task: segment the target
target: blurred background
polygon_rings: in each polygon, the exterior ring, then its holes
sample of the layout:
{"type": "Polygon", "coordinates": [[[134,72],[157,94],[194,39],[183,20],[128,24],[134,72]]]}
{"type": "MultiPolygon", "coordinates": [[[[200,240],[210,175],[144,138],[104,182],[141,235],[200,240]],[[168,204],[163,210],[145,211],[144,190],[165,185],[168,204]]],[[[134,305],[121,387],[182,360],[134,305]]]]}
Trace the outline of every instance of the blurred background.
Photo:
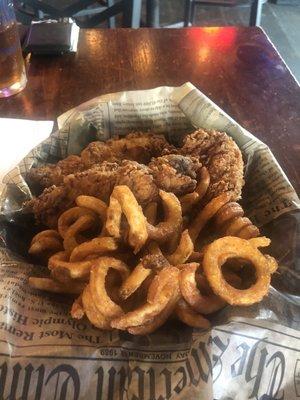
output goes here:
{"type": "Polygon", "coordinates": [[[245,26],[254,25],[261,26],[265,31],[298,81],[300,81],[300,0],[157,0],[133,0],[129,1],[97,0],[14,0],[15,7],[18,21],[28,26],[33,20],[54,19],[62,21],[70,21],[70,17],[82,28],[131,26],[136,27],[165,27],[200,26],[210,27],[234,25],[245,26]],[[129,18],[125,24],[121,14],[125,10],[117,5],[122,3],[126,4],[125,9],[131,8],[129,18]],[[109,13],[112,8],[113,14],[109,13]]]}

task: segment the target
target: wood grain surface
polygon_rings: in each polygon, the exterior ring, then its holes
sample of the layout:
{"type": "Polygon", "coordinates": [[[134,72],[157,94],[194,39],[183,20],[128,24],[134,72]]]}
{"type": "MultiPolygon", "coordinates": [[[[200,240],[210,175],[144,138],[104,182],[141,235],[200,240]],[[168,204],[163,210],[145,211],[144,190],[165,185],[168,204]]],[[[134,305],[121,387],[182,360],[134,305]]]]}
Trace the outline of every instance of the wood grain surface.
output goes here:
{"type": "Polygon", "coordinates": [[[299,194],[300,188],[300,90],[298,84],[261,28],[235,27],[224,28],[152,29],[81,30],[77,53],[54,57],[31,56],[27,61],[28,81],[26,89],[21,93],[8,99],[0,99],[0,116],[35,119],[54,119],[63,112],[98,95],[111,92],[134,89],[146,89],[164,85],[178,86],[189,80],[238,122],[268,145],[291,181],[299,194]]]}

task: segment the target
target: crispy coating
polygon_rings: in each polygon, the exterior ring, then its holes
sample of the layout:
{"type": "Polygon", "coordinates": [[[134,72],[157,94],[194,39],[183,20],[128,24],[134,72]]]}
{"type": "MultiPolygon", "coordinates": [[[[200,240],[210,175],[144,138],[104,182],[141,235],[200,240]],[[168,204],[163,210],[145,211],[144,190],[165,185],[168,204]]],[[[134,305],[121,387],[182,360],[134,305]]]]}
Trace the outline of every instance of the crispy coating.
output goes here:
{"type": "Polygon", "coordinates": [[[171,154],[160,157],[153,158],[149,164],[149,167],[153,175],[155,181],[158,187],[168,192],[172,192],[177,195],[182,195],[193,191],[196,187],[197,183],[196,179],[201,167],[198,157],[193,157],[176,154],[171,154]]]}
{"type": "Polygon", "coordinates": [[[108,162],[103,162],[103,163],[94,167],[79,173],[69,175],[64,178],[63,185],[68,188],[71,197],[74,199],[78,196],[83,194],[86,195],[93,196],[107,202],[116,182],[117,174],[119,167],[118,163],[108,162]]]}
{"type": "Polygon", "coordinates": [[[238,200],[241,196],[241,190],[244,183],[243,174],[243,161],[241,152],[235,142],[226,133],[213,130],[208,131],[199,129],[185,137],[184,143],[181,149],[182,154],[196,156],[198,156],[203,165],[207,167],[210,175],[210,184],[205,199],[208,201],[222,193],[228,191],[232,193],[233,200],[238,200]]]}
{"type": "Polygon", "coordinates": [[[117,171],[120,166],[116,163],[105,162],[100,165],[88,170],[69,175],[64,178],[63,183],[59,186],[54,185],[45,189],[41,195],[29,201],[27,205],[32,208],[33,211],[37,220],[47,226],[52,227],[56,227],[58,218],[61,213],[69,208],[74,204],[76,197],[83,194],[85,195],[94,196],[104,201],[108,201],[110,195],[116,182],[117,171]]]}
{"type": "Polygon", "coordinates": [[[75,155],[71,155],[66,158],[60,161],[56,164],[48,164],[44,166],[36,168],[31,169],[28,174],[28,179],[33,183],[39,184],[43,187],[48,187],[54,185],[58,185],[62,183],[65,176],[74,173],[79,172],[84,170],[86,168],[82,162],[80,157],[75,155]]]}
{"type": "Polygon", "coordinates": [[[125,185],[129,187],[134,194],[136,198],[141,205],[145,205],[149,203],[158,199],[158,188],[148,167],[135,161],[123,160],[118,171],[116,182],[117,185],[125,185]]]}
{"type": "Polygon", "coordinates": [[[90,143],[82,152],[80,156],[75,155],[71,155],[55,164],[50,164],[37,168],[32,168],[28,174],[28,178],[31,183],[39,185],[43,187],[48,187],[54,185],[60,185],[68,174],[74,174],[86,170],[100,164],[105,161],[115,162],[119,162],[124,159],[136,161],[140,163],[147,164],[150,162],[151,158],[161,155],[163,151],[167,153],[175,151],[175,147],[169,144],[163,135],[151,133],[133,132],[122,138],[115,138],[104,142],[98,141],[90,143]]]}
{"type": "Polygon", "coordinates": [[[88,167],[96,163],[100,163],[106,160],[122,160],[124,159],[136,161],[143,164],[148,164],[152,157],[158,156],[162,153],[163,149],[172,149],[173,147],[167,141],[163,135],[151,133],[133,132],[122,138],[111,139],[106,142],[93,142],[90,144],[82,151],[81,156],[83,163],[88,167]]]}
{"type": "Polygon", "coordinates": [[[33,199],[25,204],[31,209],[34,214],[37,221],[49,227],[53,228],[57,228],[57,220],[59,215],[68,208],[72,205],[72,201],[69,200],[67,188],[63,186],[54,186],[44,189],[43,193],[38,197],[33,199]]]}

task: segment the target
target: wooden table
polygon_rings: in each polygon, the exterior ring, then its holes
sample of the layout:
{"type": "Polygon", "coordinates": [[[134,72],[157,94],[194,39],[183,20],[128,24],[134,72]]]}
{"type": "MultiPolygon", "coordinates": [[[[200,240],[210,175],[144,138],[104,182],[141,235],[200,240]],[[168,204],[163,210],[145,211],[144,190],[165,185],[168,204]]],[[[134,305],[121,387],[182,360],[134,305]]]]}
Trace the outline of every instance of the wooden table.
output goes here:
{"type": "Polygon", "coordinates": [[[145,29],[89,30],[81,31],[77,54],[57,57],[31,57],[28,64],[28,84],[24,92],[8,99],[0,99],[0,116],[36,119],[54,119],[66,110],[100,94],[131,89],[147,89],[162,85],[180,85],[189,80],[247,129],[270,146],[298,193],[300,192],[300,89],[295,79],[263,31],[258,28],[219,28],[161,29],[157,30],[145,29]]]}

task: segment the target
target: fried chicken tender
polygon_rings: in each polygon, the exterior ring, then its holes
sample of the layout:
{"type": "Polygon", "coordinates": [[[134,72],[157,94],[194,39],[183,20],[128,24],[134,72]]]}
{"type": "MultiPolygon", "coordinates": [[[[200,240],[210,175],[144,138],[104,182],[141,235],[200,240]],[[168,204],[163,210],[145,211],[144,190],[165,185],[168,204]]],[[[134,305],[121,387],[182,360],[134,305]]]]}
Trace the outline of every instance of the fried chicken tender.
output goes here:
{"type": "Polygon", "coordinates": [[[186,136],[181,150],[181,154],[199,157],[202,164],[208,169],[210,176],[210,184],[204,200],[208,201],[224,192],[231,192],[233,201],[238,200],[241,196],[241,190],[244,183],[243,174],[243,161],[241,152],[235,142],[226,133],[213,130],[208,131],[203,129],[199,129],[186,136]]]}
{"type": "Polygon", "coordinates": [[[122,138],[111,139],[105,142],[92,142],[82,151],[81,156],[82,161],[86,167],[89,167],[96,163],[100,163],[106,160],[112,161],[125,159],[135,161],[144,164],[148,164],[152,158],[160,155],[164,149],[173,149],[174,147],[170,145],[164,136],[159,134],[138,132],[133,132],[122,138]]]}
{"type": "Polygon", "coordinates": [[[60,161],[56,164],[48,164],[44,166],[36,168],[32,168],[29,172],[27,177],[31,183],[37,184],[43,187],[48,187],[54,185],[58,185],[62,183],[65,176],[74,173],[82,171],[86,169],[79,156],[71,155],[66,158],[60,161]]]}
{"type": "Polygon", "coordinates": [[[155,182],[159,188],[168,192],[172,192],[177,195],[182,195],[191,192],[196,189],[197,181],[197,176],[202,166],[197,157],[192,157],[175,154],[171,154],[160,157],[153,158],[149,165],[149,167],[153,175],[155,182]]]}
{"type": "Polygon", "coordinates": [[[140,163],[146,164],[154,157],[161,155],[163,151],[167,153],[175,151],[175,147],[169,144],[163,135],[151,133],[135,132],[129,134],[123,138],[115,138],[104,142],[98,141],[90,143],[81,153],[81,156],[71,155],[55,164],[50,164],[37,168],[32,168],[27,177],[31,183],[36,184],[44,188],[54,185],[60,185],[66,176],[89,169],[105,161],[118,162],[124,159],[136,161],[140,163]]]}
{"type": "Polygon", "coordinates": [[[33,211],[37,220],[47,226],[52,227],[56,227],[58,218],[61,213],[71,207],[74,203],[77,196],[82,195],[87,195],[94,196],[102,200],[107,202],[115,185],[117,176],[117,172],[120,164],[108,162],[103,162],[100,166],[96,166],[88,170],[69,175],[64,178],[63,183],[59,186],[54,185],[45,189],[41,195],[29,201],[27,204],[33,211]]]}

